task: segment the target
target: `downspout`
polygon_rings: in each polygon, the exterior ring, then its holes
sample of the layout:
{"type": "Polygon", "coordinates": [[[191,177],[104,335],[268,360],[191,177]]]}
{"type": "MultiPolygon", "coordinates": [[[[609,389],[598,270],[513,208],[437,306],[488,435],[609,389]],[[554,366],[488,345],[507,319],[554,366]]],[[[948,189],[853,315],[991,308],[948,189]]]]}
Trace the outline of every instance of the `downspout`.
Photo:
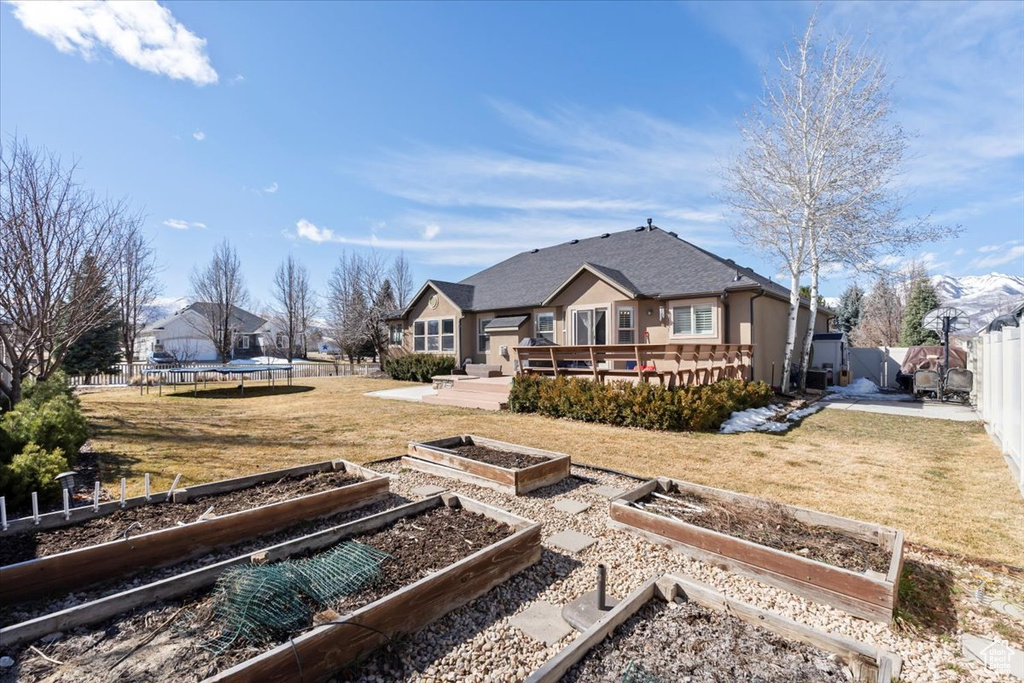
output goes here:
{"type": "Polygon", "coordinates": [[[728,292],[721,295],[724,312],[724,321],[723,344],[730,344],[730,307],[728,301],[728,292]]]}
{"type": "Polygon", "coordinates": [[[750,371],[750,378],[753,379],[755,375],[755,363],[756,351],[753,347],[755,343],[754,305],[754,300],[764,296],[765,291],[762,287],[756,295],[751,297],[749,301],[750,338],[750,342],[752,347],[750,371]]]}

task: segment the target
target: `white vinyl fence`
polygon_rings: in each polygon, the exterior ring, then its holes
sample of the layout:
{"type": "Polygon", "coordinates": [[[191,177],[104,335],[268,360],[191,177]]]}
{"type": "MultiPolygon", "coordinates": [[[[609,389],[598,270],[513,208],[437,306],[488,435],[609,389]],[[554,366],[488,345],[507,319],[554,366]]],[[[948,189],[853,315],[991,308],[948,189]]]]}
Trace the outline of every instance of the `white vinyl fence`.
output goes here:
{"type": "Polygon", "coordinates": [[[975,379],[974,397],[979,415],[984,420],[987,430],[1001,448],[1009,463],[1017,483],[1024,496],[1024,405],[1021,400],[1024,389],[1024,345],[1020,328],[1007,327],[1000,331],[981,334],[972,341],[970,360],[975,379]]]}

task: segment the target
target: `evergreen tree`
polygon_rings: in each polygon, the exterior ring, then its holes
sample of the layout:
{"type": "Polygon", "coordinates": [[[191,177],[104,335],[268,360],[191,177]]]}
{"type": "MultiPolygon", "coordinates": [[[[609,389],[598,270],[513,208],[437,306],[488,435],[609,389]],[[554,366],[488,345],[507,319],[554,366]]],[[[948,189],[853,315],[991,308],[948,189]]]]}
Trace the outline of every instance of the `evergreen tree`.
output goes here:
{"type": "Polygon", "coordinates": [[[935,331],[923,328],[922,323],[925,315],[941,305],[935,290],[928,277],[918,277],[913,284],[907,302],[901,326],[900,344],[904,346],[913,346],[935,344],[941,343],[935,331]]]}
{"type": "Polygon", "coordinates": [[[864,295],[864,291],[857,284],[852,284],[845,289],[840,298],[836,318],[836,329],[848,335],[858,324],[861,318],[864,295]]]}
{"type": "MultiPolygon", "coordinates": [[[[99,311],[97,317],[98,323],[84,332],[68,349],[62,367],[69,375],[85,375],[87,379],[93,375],[116,372],[116,365],[122,361],[120,330],[120,324],[117,313],[117,303],[109,287],[105,283],[92,291],[89,309],[99,311]]],[[[77,279],[82,282],[91,281],[96,275],[94,271],[96,265],[91,256],[86,258],[81,271],[77,279]]],[[[72,287],[72,296],[82,296],[76,282],[72,287]]]]}

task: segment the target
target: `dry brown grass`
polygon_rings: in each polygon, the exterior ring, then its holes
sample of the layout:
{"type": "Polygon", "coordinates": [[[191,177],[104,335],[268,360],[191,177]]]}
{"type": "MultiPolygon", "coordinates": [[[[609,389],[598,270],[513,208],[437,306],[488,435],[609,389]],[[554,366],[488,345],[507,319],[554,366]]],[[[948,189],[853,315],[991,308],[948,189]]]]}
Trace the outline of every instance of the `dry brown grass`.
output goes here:
{"type": "Polygon", "coordinates": [[[154,474],[154,486],[166,487],[179,471],[185,484],[334,458],[362,461],[403,453],[406,441],[469,433],[572,454],[574,460],[648,476],[665,475],[904,529],[911,541],[986,559],[1024,565],[1024,505],[1000,453],[979,424],[889,416],[849,411],[823,411],[786,435],[754,434],[729,435],[651,432],[554,420],[544,417],[448,408],[366,397],[363,392],[398,386],[402,383],[356,378],[297,379],[302,391],[267,396],[249,386],[244,400],[229,392],[223,397],[192,398],[191,394],[139,396],[138,390],[111,390],[83,396],[83,404],[97,431],[93,445],[101,452],[102,474],[107,485],[126,475],[138,493],[144,471],[154,474]]]}

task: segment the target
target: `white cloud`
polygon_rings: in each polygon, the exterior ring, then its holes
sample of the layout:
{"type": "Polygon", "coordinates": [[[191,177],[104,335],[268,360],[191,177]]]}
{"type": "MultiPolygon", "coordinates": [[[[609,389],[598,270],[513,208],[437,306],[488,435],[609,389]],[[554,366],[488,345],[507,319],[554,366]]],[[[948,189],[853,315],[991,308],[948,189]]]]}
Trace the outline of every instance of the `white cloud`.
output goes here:
{"type": "Polygon", "coordinates": [[[14,14],[26,29],[50,41],[61,52],[79,54],[90,61],[99,49],[104,48],[133,67],[179,80],[187,80],[199,85],[216,84],[218,77],[205,52],[205,39],[200,38],[175,19],[170,11],[153,0],[102,2],[91,0],[66,1],[56,0],[14,0],[14,14]]]}
{"type": "Polygon", "coordinates": [[[197,141],[201,141],[205,140],[206,136],[204,132],[197,130],[191,136],[197,141]]]}
{"type": "Polygon", "coordinates": [[[435,222],[431,222],[426,225],[423,231],[422,236],[424,240],[433,240],[441,231],[441,227],[435,222]]]}
{"type": "Polygon", "coordinates": [[[240,74],[236,74],[231,80],[232,83],[241,83],[245,81],[245,79],[244,75],[240,74]]]}
{"type": "Polygon", "coordinates": [[[1024,245],[1016,245],[1018,246],[1007,247],[999,253],[992,253],[992,255],[975,259],[971,262],[970,267],[974,269],[985,270],[1017,261],[1019,266],[1024,266],[1024,245]]]}
{"type": "Polygon", "coordinates": [[[269,186],[262,188],[261,192],[265,194],[272,194],[277,192],[279,188],[277,181],[271,183],[269,186]]]}
{"type": "Polygon", "coordinates": [[[202,229],[206,229],[206,224],[199,222],[193,222],[177,219],[167,219],[162,224],[176,230],[202,229]]]}

